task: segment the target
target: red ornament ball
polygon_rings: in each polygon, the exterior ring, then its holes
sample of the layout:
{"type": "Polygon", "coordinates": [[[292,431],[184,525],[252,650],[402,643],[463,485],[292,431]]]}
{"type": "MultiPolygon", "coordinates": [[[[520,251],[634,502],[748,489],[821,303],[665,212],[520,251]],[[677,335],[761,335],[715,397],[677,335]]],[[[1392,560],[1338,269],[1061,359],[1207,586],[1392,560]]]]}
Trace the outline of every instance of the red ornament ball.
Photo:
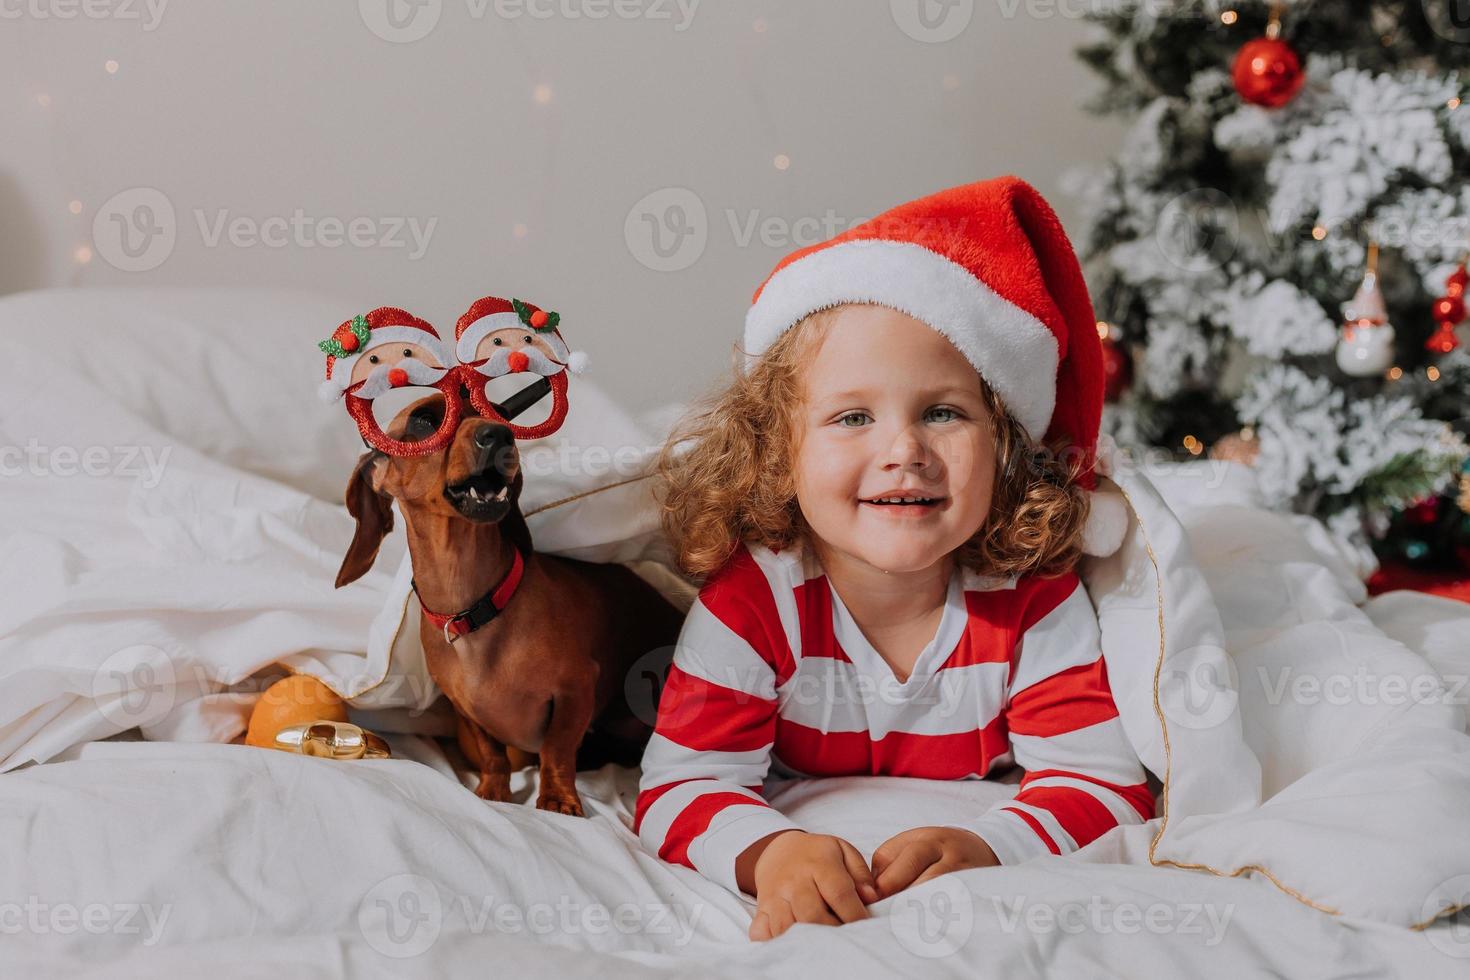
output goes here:
{"type": "Polygon", "coordinates": [[[1456,324],[1464,320],[1466,315],[1466,308],[1463,298],[1459,296],[1445,296],[1437,299],[1432,310],[1435,320],[1456,324]]]}
{"type": "Polygon", "coordinates": [[[1462,264],[1449,276],[1446,282],[1446,293],[1451,296],[1463,296],[1467,285],[1470,284],[1470,272],[1462,264]]]}
{"type": "Polygon", "coordinates": [[[1245,101],[1270,108],[1279,108],[1292,100],[1305,82],[1305,75],[1298,54],[1290,44],[1278,38],[1261,38],[1245,43],[1237,54],[1232,69],[1233,80],[1237,91],[1245,101]]]}
{"type": "Polygon", "coordinates": [[[1103,343],[1103,363],[1105,384],[1104,393],[1106,402],[1115,402],[1130,386],[1132,378],[1132,360],[1119,344],[1106,339],[1103,343]]]}
{"type": "Polygon", "coordinates": [[[1459,345],[1459,340],[1454,331],[1454,324],[1448,321],[1441,320],[1434,334],[1426,340],[1425,346],[1426,350],[1439,355],[1447,355],[1456,349],[1459,345]]]}
{"type": "Polygon", "coordinates": [[[539,329],[545,326],[549,319],[548,315],[545,311],[537,310],[530,315],[530,323],[534,328],[539,329]]]}
{"type": "Polygon", "coordinates": [[[1440,499],[1436,496],[1431,495],[1412,502],[1403,512],[1405,523],[1411,526],[1420,527],[1429,526],[1435,524],[1439,517],[1440,499]]]}

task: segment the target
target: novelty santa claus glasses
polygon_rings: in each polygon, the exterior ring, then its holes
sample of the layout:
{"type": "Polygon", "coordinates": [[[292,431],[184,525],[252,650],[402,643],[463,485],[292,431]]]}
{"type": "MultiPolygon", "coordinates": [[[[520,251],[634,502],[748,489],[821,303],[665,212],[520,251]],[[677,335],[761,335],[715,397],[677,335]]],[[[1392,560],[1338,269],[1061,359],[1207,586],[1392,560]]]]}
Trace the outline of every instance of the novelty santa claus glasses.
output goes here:
{"type": "Polygon", "coordinates": [[[465,412],[462,392],[467,392],[472,409],[482,417],[507,425],[516,440],[540,439],[557,431],[566,417],[568,374],[585,368],[586,354],[570,351],[558,330],[560,315],[518,300],[487,297],[477,300],[458,321],[452,348],[427,322],[400,309],[385,306],[341,324],[329,339],[318,344],[326,356],[326,378],[319,391],[327,402],[342,396],[365,441],[375,449],[394,456],[422,456],[437,452],[448,446],[465,412]],[[372,412],[373,400],[390,391],[407,387],[436,389],[444,395],[444,415],[438,429],[423,438],[392,438],[383,431],[372,412]],[[485,388],[493,378],[522,373],[539,377],[536,382],[499,405],[491,400],[485,388]],[[534,426],[518,426],[510,420],[550,390],[554,404],[547,419],[534,426]]]}

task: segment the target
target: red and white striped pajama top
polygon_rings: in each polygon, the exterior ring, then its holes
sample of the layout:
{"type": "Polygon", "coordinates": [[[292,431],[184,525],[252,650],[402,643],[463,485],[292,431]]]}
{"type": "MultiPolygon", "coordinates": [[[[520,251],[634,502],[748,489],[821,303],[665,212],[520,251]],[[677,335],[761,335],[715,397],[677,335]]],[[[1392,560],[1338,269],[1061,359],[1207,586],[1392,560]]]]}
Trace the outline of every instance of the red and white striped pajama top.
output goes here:
{"type": "Polygon", "coordinates": [[[951,580],[939,627],[902,684],[863,635],[808,548],[798,546],[778,552],[750,544],[708,578],[682,629],[659,707],[656,728],[644,755],[634,828],[647,848],[736,891],[734,861],[746,847],[770,833],[798,826],[763,800],[760,790],[768,776],[892,775],[938,779],[982,778],[1014,763],[1026,771],[1017,795],[963,827],[980,835],[1007,866],[1043,854],[1072,852],[1116,825],[1151,819],[1154,806],[1141,764],[1127,740],[1109,689],[1095,612],[1077,575],[993,579],[959,568],[951,580]]]}

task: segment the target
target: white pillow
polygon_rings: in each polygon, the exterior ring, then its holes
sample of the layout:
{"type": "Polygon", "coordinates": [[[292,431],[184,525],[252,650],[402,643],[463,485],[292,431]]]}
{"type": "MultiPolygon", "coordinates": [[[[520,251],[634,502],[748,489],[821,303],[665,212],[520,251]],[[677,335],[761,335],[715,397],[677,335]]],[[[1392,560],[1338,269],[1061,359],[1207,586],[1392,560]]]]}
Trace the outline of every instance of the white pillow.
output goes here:
{"type": "MultiPolygon", "coordinates": [[[[1246,742],[1261,762],[1263,806],[1245,813],[1172,812],[1167,831],[1152,859],[1224,875],[1246,873],[1267,878],[1288,895],[1320,909],[1405,925],[1421,924],[1470,897],[1470,839],[1464,832],[1465,813],[1470,813],[1470,738],[1464,734],[1463,691],[1455,699],[1425,657],[1382,633],[1354,603],[1364,591],[1320,524],[1312,519],[1237,506],[1201,507],[1186,510],[1190,534],[1227,631],[1246,742]]],[[[1470,606],[1433,604],[1434,616],[1419,616],[1441,635],[1470,636],[1470,606]]],[[[1179,728],[1169,715],[1171,742],[1179,728]]]]}
{"type": "Polygon", "coordinates": [[[1233,668],[1225,647],[1224,629],[1208,585],[1194,560],[1186,531],[1150,481],[1105,439],[1099,448],[1099,471],[1108,475],[1099,488],[1123,493],[1131,517],[1120,550],[1106,557],[1087,557],[1078,569],[1097,611],[1110,686],[1126,733],[1144,765],[1164,782],[1159,817],[1167,817],[1160,830],[1164,845],[1174,822],[1187,815],[1241,812],[1260,804],[1260,765],[1243,737],[1233,668]]]}
{"type": "Polygon", "coordinates": [[[94,388],[178,442],[222,462],[284,483],[323,499],[340,503],[347,473],[363,446],[342,406],[324,406],[316,396],[326,360],[315,346],[361,306],[305,292],[275,289],[109,288],[45,290],[0,297],[0,336],[43,361],[56,365],[82,400],[94,388]]]}

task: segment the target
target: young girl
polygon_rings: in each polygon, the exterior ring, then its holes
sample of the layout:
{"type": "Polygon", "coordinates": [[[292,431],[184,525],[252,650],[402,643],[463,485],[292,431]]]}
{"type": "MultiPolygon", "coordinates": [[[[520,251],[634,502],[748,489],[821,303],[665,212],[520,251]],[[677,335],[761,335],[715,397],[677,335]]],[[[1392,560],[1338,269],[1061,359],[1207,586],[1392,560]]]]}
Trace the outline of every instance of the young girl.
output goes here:
{"type": "Polygon", "coordinates": [[[756,295],[745,329],[746,366],[715,402],[676,432],[662,455],[664,522],[684,569],[706,580],[681,633],[644,760],[634,828],[649,849],[757,900],[751,938],[770,939],[796,922],[839,924],[867,916],[865,905],[942,873],[1070,852],[1115,826],[1150,819],[1153,801],[1110,694],[1095,613],[1074,569],[1081,554],[1113,551],[1125,523],[1109,508],[1094,507],[1092,465],[1102,402],[1102,358],[1094,315],[1072,249],[1050,207],[1030,185],[1008,176],[955,189],[907,204],[782,262],[756,295]],[[921,827],[898,834],[875,850],[871,868],[847,840],[804,831],[760,796],[766,777],[879,774],[941,779],[983,778],[1015,765],[1025,770],[1018,794],[971,823],[921,827]]]}

